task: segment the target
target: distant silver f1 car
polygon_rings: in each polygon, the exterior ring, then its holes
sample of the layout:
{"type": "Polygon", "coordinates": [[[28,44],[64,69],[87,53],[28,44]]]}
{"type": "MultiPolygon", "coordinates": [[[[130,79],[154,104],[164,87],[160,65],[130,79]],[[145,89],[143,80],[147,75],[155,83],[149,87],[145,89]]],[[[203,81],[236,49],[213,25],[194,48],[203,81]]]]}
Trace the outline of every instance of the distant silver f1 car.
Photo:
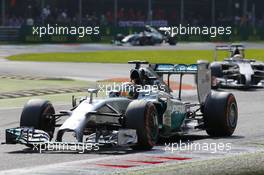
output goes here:
{"type": "Polygon", "coordinates": [[[159,31],[152,27],[147,25],[144,29],[143,32],[137,33],[132,34],[125,36],[121,34],[118,34],[113,41],[113,43],[117,45],[130,44],[136,46],[153,45],[160,44],[164,42],[169,44],[172,45],[176,45],[176,38],[170,36],[166,36],[164,35],[159,31]]]}
{"type": "Polygon", "coordinates": [[[253,59],[246,59],[244,51],[245,49],[244,45],[240,44],[233,44],[231,45],[224,45],[216,46],[215,51],[215,61],[211,63],[212,81],[212,88],[216,89],[220,87],[221,88],[263,88],[264,86],[264,63],[257,61],[253,59]],[[225,59],[222,61],[217,61],[217,51],[222,50],[230,52],[230,57],[225,59]]]}
{"type": "Polygon", "coordinates": [[[238,112],[236,100],[232,93],[211,91],[211,74],[209,63],[205,62],[199,62],[195,64],[188,65],[184,64],[152,64],[143,68],[142,64],[147,64],[147,62],[133,61],[129,63],[137,65],[130,72],[130,77],[131,81],[121,85],[119,89],[110,91],[108,98],[94,99],[92,95],[99,91],[95,89],[89,89],[90,97],[81,98],[78,104],[75,97],[72,101],[73,107],[68,110],[60,112],[56,114],[53,106],[49,101],[45,100],[35,99],[31,100],[25,105],[20,118],[20,127],[8,129],[6,129],[6,144],[13,144],[20,143],[31,147],[37,144],[49,144],[54,136],[56,142],[74,144],[67,142],[67,133],[73,133],[75,143],[87,143],[97,144],[100,146],[129,146],[133,149],[138,150],[148,150],[152,148],[160,137],[168,137],[181,134],[187,134],[196,131],[205,130],[211,136],[231,136],[235,130],[238,118],[238,112]],[[183,101],[181,96],[182,88],[182,79],[185,74],[189,74],[197,76],[197,87],[198,99],[194,102],[183,101]],[[180,79],[180,87],[177,95],[173,95],[169,85],[170,79],[178,75],[180,79]],[[68,118],[61,124],[58,120],[64,116],[68,118]],[[163,81],[164,76],[167,78],[168,84],[163,81]],[[59,127],[55,132],[55,127],[59,127]]]}

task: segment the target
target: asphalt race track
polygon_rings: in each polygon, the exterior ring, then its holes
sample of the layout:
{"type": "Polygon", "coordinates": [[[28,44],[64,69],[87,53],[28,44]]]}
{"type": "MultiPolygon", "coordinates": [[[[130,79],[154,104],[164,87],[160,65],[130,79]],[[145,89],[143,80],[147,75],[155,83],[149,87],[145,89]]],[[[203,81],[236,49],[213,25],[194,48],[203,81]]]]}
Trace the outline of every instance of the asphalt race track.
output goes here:
{"type": "MultiPolygon", "coordinates": [[[[264,129],[263,125],[264,117],[264,110],[263,106],[264,90],[259,89],[250,91],[226,90],[231,91],[235,94],[238,103],[239,115],[238,126],[233,136],[229,138],[209,138],[205,132],[197,132],[192,135],[172,138],[169,140],[161,140],[157,146],[155,146],[153,151],[141,152],[137,152],[133,151],[128,148],[102,149],[96,152],[86,152],[82,154],[74,152],[59,152],[61,151],[39,153],[28,149],[22,145],[0,145],[0,174],[60,174],[78,174],[129,173],[154,173],[158,174],[162,169],[168,174],[172,174],[176,172],[180,174],[237,174],[244,172],[263,173],[264,153],[264,129]],[[169,142],[177,144],[184,143],[192,143],[205,144],[205,143],[229,145],[231,149],[227,151],[222,151],[211,149],[210,151],[198,150],[171,150],[172,147],[167,145],[169,142]]],[[[12,62],[2,59],[0,63],[0,74],[17,74],[54,76],[59,77],[64,76],[79,79],[96,80],[117,77],[123,77],[128,74],[129,65],[121,64],[57,63],[12,62]],[[65,66],[71,69],[64,70],[65,66]],[[100,74],[96,72],[101,69],[100,74]]],[[[0,140],[2,143],[5,139],[4,129],[18,126],[20,115],[22,108],[14,108],[4,109],[0,107],[0,140]]],[[[24,46],[4,46],[0,53],[3,58],[11,53],[36,52],[39,48],[26,50],[24,46]]],[[[68,51],[73,51],[78,47],[77,51],[90,49],[101,50],[114,49],[113,46],[96,47],[97,45],[81,46],[55,46],[64,49],[69,47],[68,51]]],[[[214,46],[207,44],[196,44],[183,44],[178,46],[195,49],[199,47],[209,49],[214,46]]],[[[68,108],[70,101],[66,105],[60,106],[55,106],[56,110],[68,108]]],[[[45,46],[42,51],[52,52],[49,48],[54,48],[54,46],[45,46]]],[[[264,47],[258,44],[251,44],[253,48],[264,47]]],[[[123,49],[128,49],[128,47],[124,47],[123,49]]],[[[137,49],[133,46],[132,49],[137,49]]]]}
{"type": "MultiPolygon", "coordinates": [[[[234,135],[230,138],[209,138],[205,132],[198,132],[193,135],[170,139],[169,141],[173,143],[177,143],[189,141],[202,144],[207,143],[219,143],[230,144],[232,149],[226,153],[221,151],[213,153],[215,151],[200,151],[190,150],[184,151],[170,150],[165,146],[164,146],[167,141],[163,141],[151,151],[145,152],[136,152],[132,151],[128,148],[122,149],[104,149],[98,152],[87,152],[83,154],[79,154],[75,152],[46,152],[41,154],[37,152],[32,152],[22,145],[0,145],[0,170],[9,170],[7,172],[12,174],[34,172],[36,173],[41,172],[49,174],[53,172],[57,173],[61,172],[69,174],[73,173],[73,168],[81,173],[85,173],[100,174],[104,172],[112,173],[117,172],[123,172],[130,171],[134,169],[140,169],[149,168],[157,166],[163,166],[171,164],[180,164],[184,162],[190,162],[195,163],[198,161],[221,157],[227,157],[231,155],[239,155],[243,153],[250,153],[262,150],[264,141],[263,136],[264,131],[263,122],[264,115],[263,112],[263,102],[264,90],[258,90],[256,91],[246,92],[236,91],[234,92],[238,101],[239,115],[238,127],[234,135]],[[70,162],[74,161],[73,165],[62,163],[64,162],[70,162]],[[125,168],[120,166],[131,165],[131,167],[125,168]],[[11,171],[10,170],[20,168],[19,170],[11,171]],[[53,166],[42,166],[51,164],[53,166]],[[160,159],[155,157],[164,157],[160,159]],[[182,159],[179,158],[186,158],[186,160],[182,159]],[[27,168],[29,167],[34,169],[27,168]]],[[[1,131],[0,139],[4,142],[4,129],[18,126],[21,108],[15,109],[0,109],[1,123],[0,127],[1,131]]],[[[218,169],[213,170],[204,168],[209,174],[215,172],[223,170],[225,166],[225,162],[218,161],[218,169]]],[[[68,106],[56,106],[56,109],[64,109],[68,106]]],[[[251,165],[250,163],[246,165],[250,169],[251,165]]],[[[235,169],[239,169],[240,162],[235,169]]],[[[263,164],[263,155],[261,162],[258,162],[263,164]]]]}

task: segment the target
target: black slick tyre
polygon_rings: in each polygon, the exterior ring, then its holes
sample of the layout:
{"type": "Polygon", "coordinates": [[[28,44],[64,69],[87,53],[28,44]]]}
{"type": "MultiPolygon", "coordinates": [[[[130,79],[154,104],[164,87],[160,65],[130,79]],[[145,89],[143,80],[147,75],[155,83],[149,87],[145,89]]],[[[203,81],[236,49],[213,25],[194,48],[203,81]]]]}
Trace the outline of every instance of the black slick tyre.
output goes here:
{"type": "Polygon", "coordinates": [[[135,129],[137,133],[138,138],[138,142],[137,145],[132,146],[131,148],[135,150],[151,150],[152,148],[156,143],[158,139],[158,130],[159,132],[158,123],[158,114],[154,104],[150,102],[143,100],[136,100],[131,102],[128,106],[125,117],[125,127],[129,129],[135,129]]]}

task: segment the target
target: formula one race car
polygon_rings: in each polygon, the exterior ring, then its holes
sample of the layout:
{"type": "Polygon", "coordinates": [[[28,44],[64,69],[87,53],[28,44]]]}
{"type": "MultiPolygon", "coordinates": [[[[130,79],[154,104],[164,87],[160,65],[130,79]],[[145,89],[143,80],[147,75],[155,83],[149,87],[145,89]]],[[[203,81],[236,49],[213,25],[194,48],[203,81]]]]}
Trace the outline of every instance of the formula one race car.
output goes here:
{"type": "Polygon", "coordinates": [[[159,44],[164,43],[162,42],[168,43],[171,45],[176,45],[176,39],[173,37],[163,35],[163,34],[154,28],[147,25],[146,27],[145,25],[144,31],[139,33],[136,33],[125,36],[121,34],[118,34],[113,41],[114,44],[119,45],[125,44],[127,43],[136,46],[152,45],[159,44]]]}
{"type": "Polygon", "coordinates": [[[229,46],[227,45],[216,46],[215,51],[215,61],[211,63],[212,79],[212,88],[216,89],[220,87],[223,88],[264,88],[264,63],[257,61],[253,59],[246,59],[244,53],[245,47],[241,44],[233,44],[229,46]],[[221,62],[217,61],[217,51],[224,50],[230,52],[230,57],[225,59],[221,62]]]}
{"type": "Polygon", "coordinates": [[[209,63],[200,60],[197,64],[186,65],[184,64],[151,64],[148,66],[141,65],[149,63],[140,61],[132,61],[128,63],[137,65],[130,72],[131,82],[123,83],[118,89],[114,89],[109,92],[109,97],[102,99],[94,99],[94,94],[98,92],[98,89],[89,89],[90,97],[82,98],[79,102],[74,97],[72,101],[73,106],[70,110],[62,111],[56,114],[53,106],[49,101],[37,99],[31,100],[25,105],[20,120],[20,127],[16,128],[6,129],[6,143],[11,144],[20,143],[31,147],[36,144],[47,144],[52,142],[51,139],[55,136],[55,143],[67,143],[66,133],[74,133],[75,143],[93,143],[102,146],[129,146],[133,149],[138,150],[150,150],[156,143],[159,138],[169,137],[174,135],[187,134],[193,131],[205,130],[211,136],[231,136],[236,128],[238,117],[238,112],[236,100],[232,93],[211,91],[211,74],[209,63]],[[185,74],[191,74],[197,77],[197,84],[198,102],[190,102],[182,101],[182,79],[185,74]],[[179,75],[180,81],[178,94],[174,96],[170,87],[163,81],[163,77],[167,76],[169,85],[171,75],[179,75]],[[63,124],[58,124],[58,119],[64,116],[68,117],[63,124]],[[56,134],[54,134],[55,127],[59,127],[56,134]]]}

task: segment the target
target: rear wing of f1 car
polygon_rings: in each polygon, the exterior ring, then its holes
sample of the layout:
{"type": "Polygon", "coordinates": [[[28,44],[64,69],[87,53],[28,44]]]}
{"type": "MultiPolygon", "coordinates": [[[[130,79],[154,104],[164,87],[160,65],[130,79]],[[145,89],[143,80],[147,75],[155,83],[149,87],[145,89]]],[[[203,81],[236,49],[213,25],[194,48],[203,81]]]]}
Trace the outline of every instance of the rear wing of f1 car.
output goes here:
{"type": "Polygon", "coordinates": [[[183,76],[187,74],[196,76],[197,89],[198,97],[200,103],[204,103],[208,94],[211,92],[211,70],[208,62],[206,61],[198,61],[197,64],[157,64],[151,65],[152,69],[160,76],[163,77],[163,75],[167,75],[167,78],[168,86],[170,86],[170,76],[173,75],[180,75],[179,88],[179,97],[177,98],[181,99],[182,84],[183,76]]]}
{"type": "Polygon", "coordinates": [[[156,64],[156,67],[154,69],[155,72],[159,74],[197,74],[198,66],[197,64],[189,64],[191,65],[183,64],[156,64]]]}

